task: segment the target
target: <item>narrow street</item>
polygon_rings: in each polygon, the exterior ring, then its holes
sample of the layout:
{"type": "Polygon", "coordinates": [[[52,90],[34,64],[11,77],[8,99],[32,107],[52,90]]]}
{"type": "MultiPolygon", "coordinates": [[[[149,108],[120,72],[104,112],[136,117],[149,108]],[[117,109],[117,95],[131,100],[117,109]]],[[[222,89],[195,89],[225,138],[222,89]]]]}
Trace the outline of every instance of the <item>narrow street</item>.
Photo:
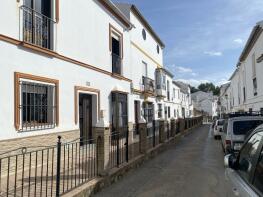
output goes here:
{"type": "Polygon", "coordinates": [[[153,159],[147,162],[139,168],[128,173],[123,179],[100,192],[96,196],[101,197],[114,196],[127,197],[136,196],[151,197],[182,196],[189,197],[193,196],[198,197],[228,196],[231,194],[227,188],[224,173],[223,158],[223,154],[219,140],[215,141],[208,125],[204,125],[182,138],[180,143],[167,145],[167,150],[153,159]]]}

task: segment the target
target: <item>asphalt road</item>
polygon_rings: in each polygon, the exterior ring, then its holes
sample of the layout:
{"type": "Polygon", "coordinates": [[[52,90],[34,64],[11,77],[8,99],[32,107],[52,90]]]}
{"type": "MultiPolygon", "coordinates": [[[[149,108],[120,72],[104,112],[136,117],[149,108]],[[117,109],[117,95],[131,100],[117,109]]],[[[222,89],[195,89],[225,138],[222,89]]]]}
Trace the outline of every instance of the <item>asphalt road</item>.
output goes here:
{"type": "Polygon", "coordinates": [[[166,151],[165,151],[139,168],[128,173],[123,179],[107,188],[106,188],[96,195],[98,197],[131,197],[135,196],[142,197],[173,197],[177,196],[184,197],[221,197],[231,196],[225,180],[223,161],[223,157],[220,141],[214,139],[209,125],[204,125],[182,138],[180,142],[176,144],[169,144],[166,151]]]}

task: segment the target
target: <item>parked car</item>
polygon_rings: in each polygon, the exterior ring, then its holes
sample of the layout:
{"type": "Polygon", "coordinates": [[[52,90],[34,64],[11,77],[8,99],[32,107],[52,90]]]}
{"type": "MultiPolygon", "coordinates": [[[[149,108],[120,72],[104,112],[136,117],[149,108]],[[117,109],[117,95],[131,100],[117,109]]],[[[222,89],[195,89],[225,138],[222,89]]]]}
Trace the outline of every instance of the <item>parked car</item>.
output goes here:
{"type": "Polygon", "coordinates": [[[224,119],[220,119],[216,121],[214,128],[214,138],[216,139],[220,138],[223,131],[224,123],[224,119]]]}
{"type": "Polygon", "coordinates": [[[227,180],[232,190],[233,196],[246,197],[252,197],[263,196],[263,126],[260,126],[250,135],[242,147],[238,155],[232,154],[226,155],[224,159],[224,163],[226,168],[225,172],[227,180]]]}
{"type": "Polygon", "coordinates": [[[217,120],[213,120],[212,123],[212,129],[214,129],[215,125],[217,120]]]}
{"type": "Polygon", "coordinates": [[[246,136],[258,126],[263,123],[263,116],[250,116],[246,114],[247,115],[243,116],[239,115],[238,117],[232,116],[226,120],[224,125],[223,130],[221,137],[223,151],[227,154],[233,152],[238,153],[245,140],[246,136]]]}

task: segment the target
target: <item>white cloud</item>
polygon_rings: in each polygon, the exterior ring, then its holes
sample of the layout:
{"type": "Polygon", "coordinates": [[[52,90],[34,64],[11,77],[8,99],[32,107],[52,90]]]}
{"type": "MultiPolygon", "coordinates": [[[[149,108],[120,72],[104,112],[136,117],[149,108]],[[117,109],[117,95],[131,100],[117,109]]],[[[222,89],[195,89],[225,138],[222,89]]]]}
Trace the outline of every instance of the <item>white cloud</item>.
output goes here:
{"type": "Polygon", "coordinates": [[[239,38],[238,38],[234,40],[233,41],[238,44],[242,44],[243,42],[243,40],[239,38]]]}
{"type": "Polygon", "coordinates": [[[194,71],[190,68],[178,66],[175,66],[176,71],[180,73],[191,73],[194,71]]]}
{"type": "Polygon", "coordinates": [[[194,72],[192,68],[180,66],[177,66],[173,64],[171,65],[169,65],[167,66],[172,73],[178,78],[194,77],[198,76],[198,73],[194,72]]]}
{"type": "Polygon", "coordinates": [[[221,56],[224,54],[222,52],[216,51],[205,51],[204,54],[211,56],[221,56]]]}

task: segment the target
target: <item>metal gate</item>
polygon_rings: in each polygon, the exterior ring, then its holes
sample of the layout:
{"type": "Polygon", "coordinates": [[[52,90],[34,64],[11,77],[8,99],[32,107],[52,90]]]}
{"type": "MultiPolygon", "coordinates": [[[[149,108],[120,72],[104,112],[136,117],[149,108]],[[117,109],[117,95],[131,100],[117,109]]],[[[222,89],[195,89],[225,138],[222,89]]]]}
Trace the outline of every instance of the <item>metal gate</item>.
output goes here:
{"type": "Polygon", "coordinates": [[[109,139],[109,147],[110,154],[109,163],[110,168],[119,167],[119,165],[124,163],[127,162],[128,162],[128,139],[129,137],[128,132],[128,128],[122,131],[119,131],[111,133],[111,135],[109,139]]]}
{"type": "Polygon", "coordinates": [[[128,95],[117,92],[112,92],[112,121],[111,134],[109,140],[109,152],[110,156],[109,161],[109,167],[111,168],[115,167],[119,167],[119,165],[125,162],[128,162],[128,139],[129,135],[128,128],[128,109],[127,96],[128,95]]]}

